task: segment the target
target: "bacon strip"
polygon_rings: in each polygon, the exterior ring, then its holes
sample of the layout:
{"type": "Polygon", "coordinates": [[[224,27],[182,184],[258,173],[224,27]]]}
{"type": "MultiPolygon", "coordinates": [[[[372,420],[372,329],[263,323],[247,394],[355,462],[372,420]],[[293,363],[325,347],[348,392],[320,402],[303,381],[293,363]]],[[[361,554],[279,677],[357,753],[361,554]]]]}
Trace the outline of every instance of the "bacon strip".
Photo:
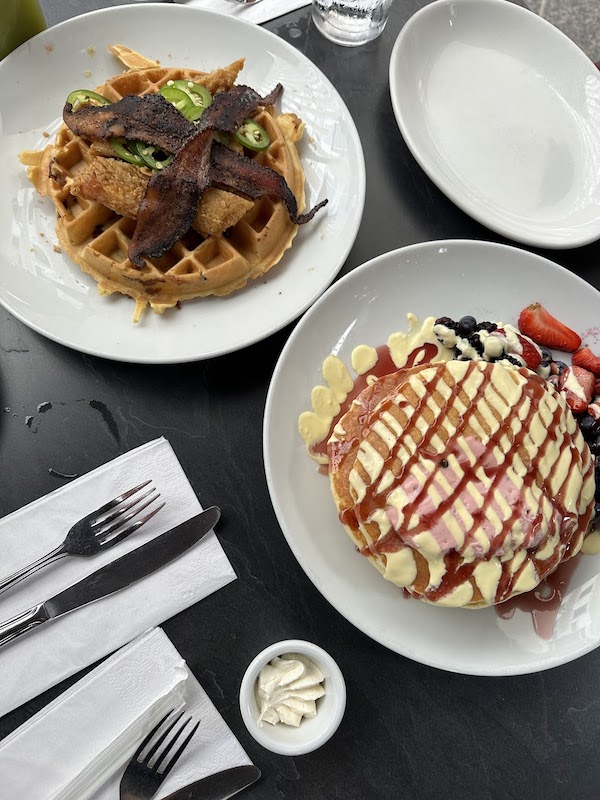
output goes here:
{"type": "Polygon", "coordinates": [[[93,139],[109,139],[121,137],[131,140],[139,140],[172,153],[178,152],[189,137],[198,131],[195,125],[184,118],[182,114],[159,93],[140,96],[130,95],[117,102],[104,106],[83,106],[73,113],[71,104],[67,103],[63,110],[63,121],[75,134],[93,139]]]}
{"type": "Polygon", "coordinates": [[[273,105],[283,88],[279,83],[272,92],[264,98],[248,86],[235,86],[227,92],[217,93],[195,127],[196,132],[177,153],[170,165],[163,170],[154,174],[149,181],[138,214],[136,227],[129,246],[128,255],[134,266],[143,267],[143,256],[159,257],[186,233],[191,225],[199,199],[204,191],[210,184],[210,160],[214,129],[232,133],[241,126],[250,113],[260,106],[273,105]]]}
{"type": "Polygon", "coordinates": [[[305,214],[298,215],[297,201],[283,176],[271,169],[236,153],[218,142],[214,142],[212,148],[210,175],[210,185],[253,199],[267,195],[282,200],[285,204],[292,222],[299,225],[309,222],[317,211],[328,203],[327,199],[322,201],[305,214]]]}
{"type": "Polygon", "coordinates": [[[189,139],[168,167],[154,174],[148,183],[144,197],[139,207],[136,227],[128,249],[129,259],[138,267],[144,267],[143,256],[160,256],[185,234],[191,226],[200,197],[209,184],[210,157],[213,132],[208,129],[189,139]]]}

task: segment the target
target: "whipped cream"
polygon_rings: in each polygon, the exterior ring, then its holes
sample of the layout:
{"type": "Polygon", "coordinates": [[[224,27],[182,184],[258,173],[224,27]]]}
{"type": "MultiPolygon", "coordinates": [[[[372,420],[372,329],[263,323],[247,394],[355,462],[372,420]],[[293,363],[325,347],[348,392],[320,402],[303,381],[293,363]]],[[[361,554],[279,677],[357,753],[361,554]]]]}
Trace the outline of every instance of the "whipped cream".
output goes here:
{"type": "Polygon", "coordinates": [[[326,693],[323,686],[324,676],[312,660],[302,654],[288,653],[273,659],[260,671],[256,686],[256,697],[259,708],[259,727],[264,721],[274,725],[280,722],[296,727],[300,725],[303,718],[314,718],[317,713],[316,701],[326,693]]]}

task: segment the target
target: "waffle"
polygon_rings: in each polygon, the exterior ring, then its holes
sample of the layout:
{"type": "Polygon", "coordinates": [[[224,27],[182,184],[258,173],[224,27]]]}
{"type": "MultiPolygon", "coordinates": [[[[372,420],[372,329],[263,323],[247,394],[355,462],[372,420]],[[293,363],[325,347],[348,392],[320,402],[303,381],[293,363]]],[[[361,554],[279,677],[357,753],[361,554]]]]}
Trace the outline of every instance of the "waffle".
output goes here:
{"type": "Polygon", "coordinates": [[[353,541],[385,577],[419,599],[440,605],[478,607],[492,605],[534,588],[563,561],[578,553],[587,532],[594,504],[594,461],[562,394],[532,372],[484,362],[451,361],[445,364],[429,364],[380,379],[363,393],[337,425],[328,447],[330,460],[351,442],[343,460],[330,461],[330,481],[337,508],[353,541]]]}
{"type": "MultiPolygon", "coordinates": [[[[199,204],[194,227],[159,258],[146,258],[144,268],[134,267],[126,253],[136,224],[132,216],[123,216],[102,203],[100,191],[94,192],[95,199],[85,194],[86,179],[99,175],[101,162],[113,153],[107,142],[92,142],[79,137],[63,124],[58,130],[54,144],[41,151],[20,153],[21,161],[29,167],[28,176],[40,194],[49,196],[57,211],[57,234],[60,245],[70,258],[97,281],[102,296],[118,292],[136,299],[135,322],[147,306],[160,313],[184,300],[211,295],[227,295],[263,274],[276,264],[291,245],[297,231],[283,203],[266,197],[251,201],[214,188],[208,188],[199,204]],[[220,223],[212,228],[201,220],[213,220],[216,214],[220,223]]],[[[112,78],[96,90],[113,103],[127,95],[157,92],[169,80],[186,79],[201,83],[213,94],[231,88],[244,62],[240,60],[226,68],[204,73],[193,70],[161,67],[137,53],[116,45],[112,50],[130,69],[112,78]]],[[[254,160],[282,174],[296,198],[299,212],[304,209],[304,176],[295,144],[301,138],[303,125],[295,114],[278,114],[273,107],[260,109],[254,117],[270,136],[270,147],[254,156],[254,160]]],[[[152,174],[148,170],[132,167],[146,179],[152,174]]],[[[131,166],[120,162],[125,171],[131,166]]]]}

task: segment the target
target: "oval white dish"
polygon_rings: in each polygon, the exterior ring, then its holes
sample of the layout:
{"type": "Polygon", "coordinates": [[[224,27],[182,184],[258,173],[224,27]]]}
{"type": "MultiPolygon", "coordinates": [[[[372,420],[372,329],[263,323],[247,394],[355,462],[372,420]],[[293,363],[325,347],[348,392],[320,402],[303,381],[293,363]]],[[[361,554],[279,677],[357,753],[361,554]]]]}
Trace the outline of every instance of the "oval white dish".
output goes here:
{"type": "Polygon", "coordinates": [[[600,183],[597,178],[600,161],[600,72],[586,55],[562,32],[534,13],[505,0],[436,0],[413,15],[399,34],[391,55],[389,74],[392,105],[401,132],[411,152],[427,174],[456,205],[489,228],[517,241],[541,247],[568,248],[585,244],[600,238],[600,183]]]}

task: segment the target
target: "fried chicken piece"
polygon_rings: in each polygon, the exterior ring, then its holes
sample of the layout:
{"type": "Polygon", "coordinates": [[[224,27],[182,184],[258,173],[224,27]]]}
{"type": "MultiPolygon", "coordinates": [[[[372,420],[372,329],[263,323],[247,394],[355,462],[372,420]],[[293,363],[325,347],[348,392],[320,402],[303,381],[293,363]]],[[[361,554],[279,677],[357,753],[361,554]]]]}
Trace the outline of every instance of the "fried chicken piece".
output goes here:
{"type": "MultiPolygon", "coordinates": [[[[113,158],[96,157],[78,173],[68,188],[73,196],[81,195],[98,202],[125,217],[136,219],[139,207],[144,195],[149,176],[135,166],[113,158]]],[[[204,193],[198,206],[192,226],[204,236],[219,235],[240,220],[253,205],[252,201],[222,190],[210,187],[204,193]]]]}

